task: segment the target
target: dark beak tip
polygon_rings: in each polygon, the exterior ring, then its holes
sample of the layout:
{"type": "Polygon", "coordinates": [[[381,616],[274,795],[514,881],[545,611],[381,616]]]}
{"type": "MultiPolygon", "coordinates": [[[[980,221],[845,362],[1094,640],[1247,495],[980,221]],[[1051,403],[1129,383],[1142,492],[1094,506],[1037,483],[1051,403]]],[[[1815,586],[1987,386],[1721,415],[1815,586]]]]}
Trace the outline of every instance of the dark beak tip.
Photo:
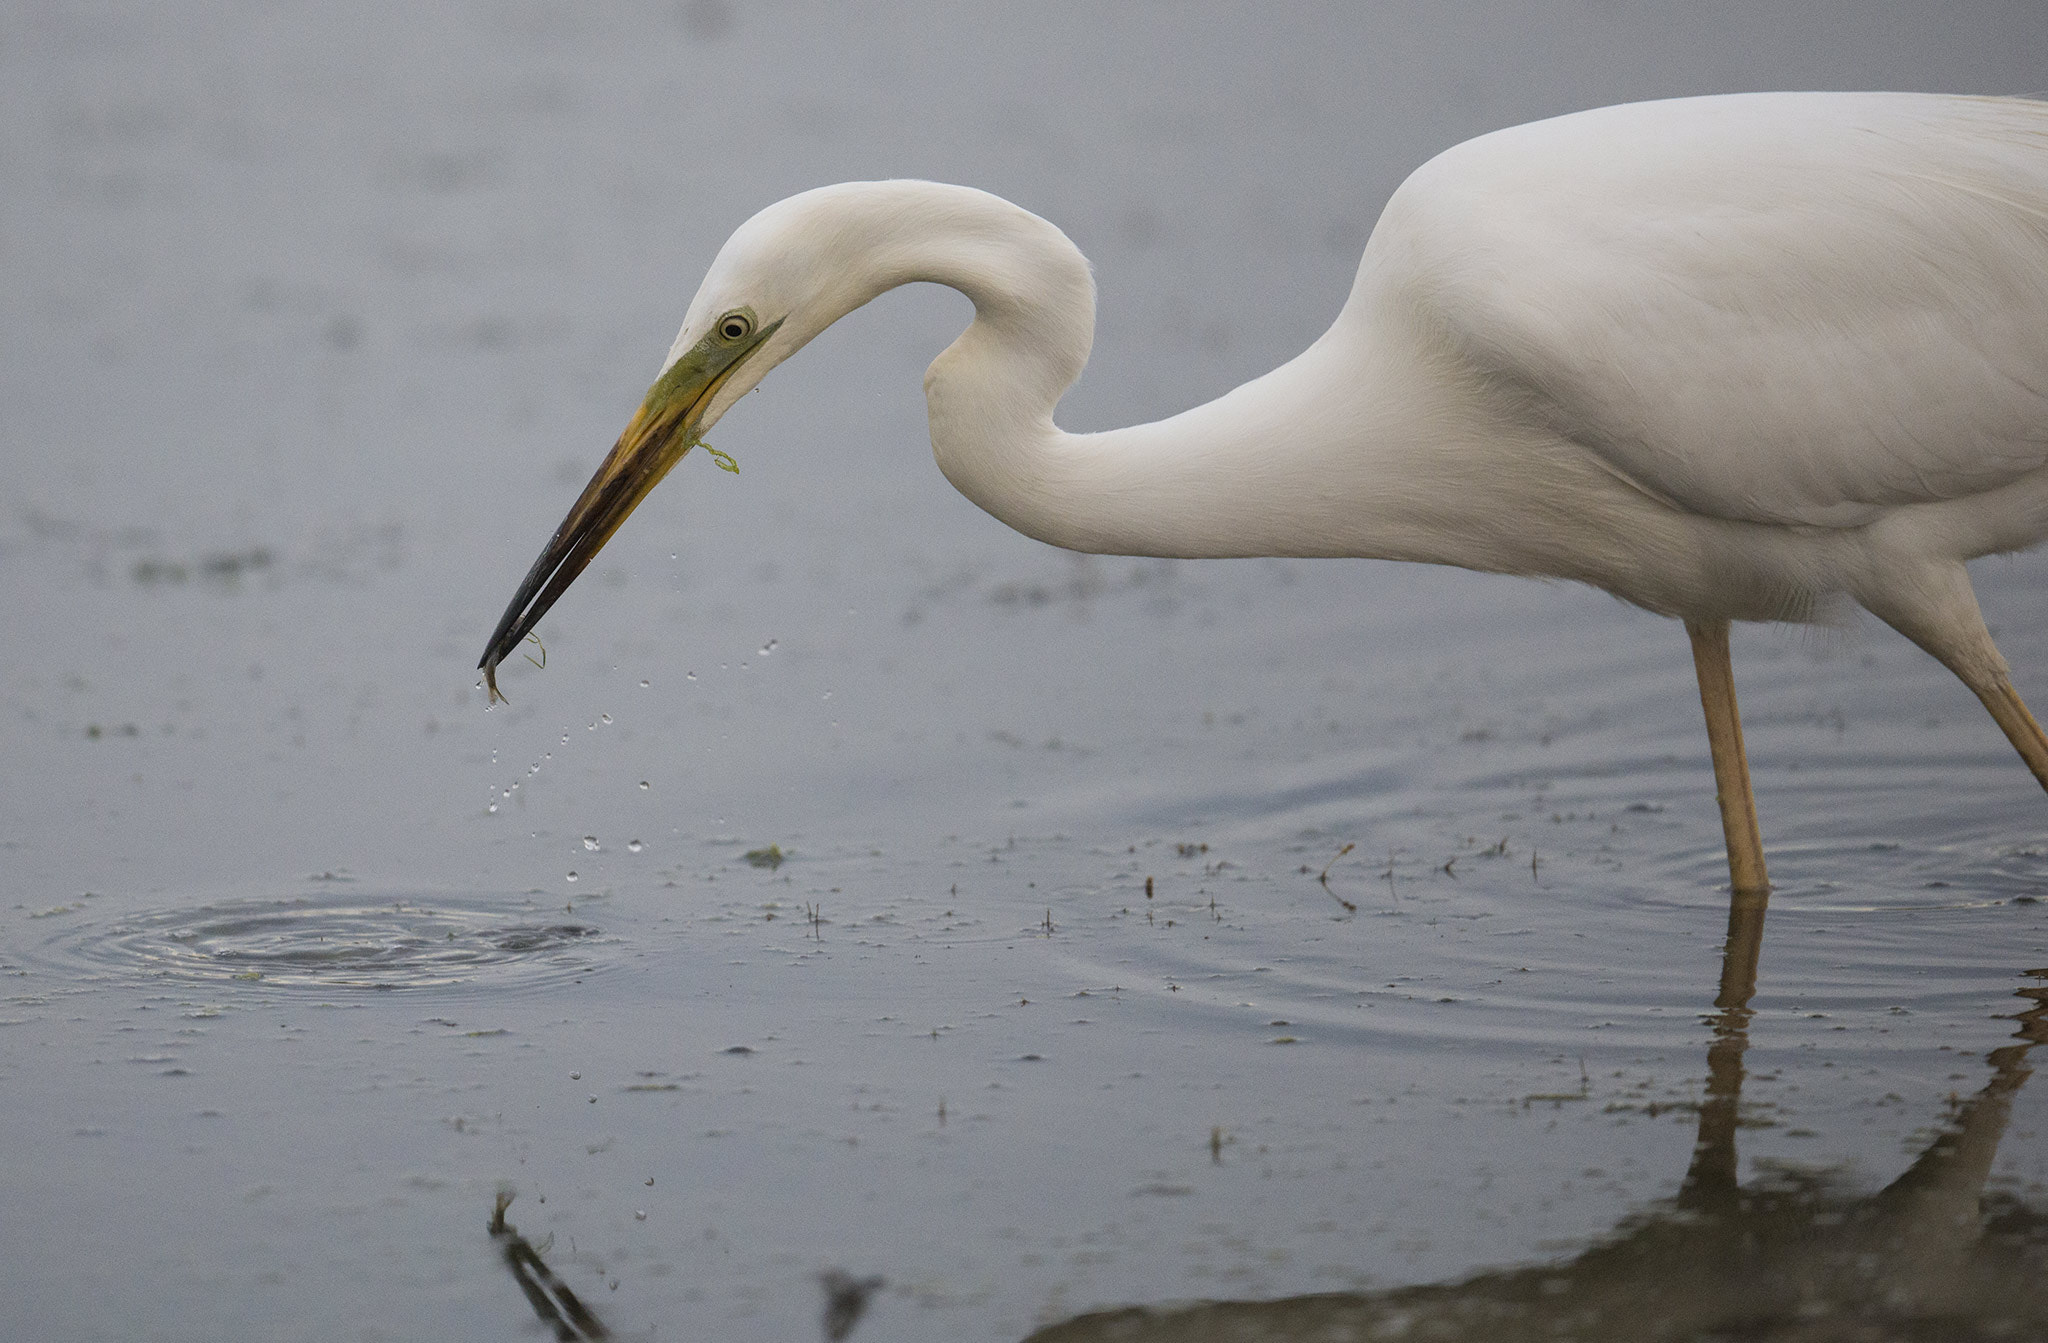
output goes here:
{"type": "Polygon", "coordinates": [[[689,406],[672,416],[664,412],[649,426],[638,416],[595,473],[518,588],[479,662],[491,703],[506,702],[495,681],[495,667],[525,640],[544,614],[583,571],[621,523],[697,441],[687,413],[721,384],[726,374],[781,326],[780,318],[761,331],[754,340],[689,390],[689,406]]]}

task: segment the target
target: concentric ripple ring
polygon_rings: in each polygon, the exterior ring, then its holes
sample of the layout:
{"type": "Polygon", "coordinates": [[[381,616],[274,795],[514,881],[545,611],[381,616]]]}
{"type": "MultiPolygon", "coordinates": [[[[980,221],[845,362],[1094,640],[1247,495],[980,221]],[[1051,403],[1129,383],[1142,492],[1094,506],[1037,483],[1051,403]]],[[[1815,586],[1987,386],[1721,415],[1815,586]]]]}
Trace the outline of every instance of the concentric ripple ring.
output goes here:
{"type": "Polygon", "coordinates": [[[298,988],[395,990],[445,987],[485,980],[529,982],[573,976],[591,971],[599,929],[558,908],[544,911],[527,902],[476,896],[347,895],[243,900],[142,912],[66,938],[68,952],[94,964],[187,981],[252,982],[298,988]]]}

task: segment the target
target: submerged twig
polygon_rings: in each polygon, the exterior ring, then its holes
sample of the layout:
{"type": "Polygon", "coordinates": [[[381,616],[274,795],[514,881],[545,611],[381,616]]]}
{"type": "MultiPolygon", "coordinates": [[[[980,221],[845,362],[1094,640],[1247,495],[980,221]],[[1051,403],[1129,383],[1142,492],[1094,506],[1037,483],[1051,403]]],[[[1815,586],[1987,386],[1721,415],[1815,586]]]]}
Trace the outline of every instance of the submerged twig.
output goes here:
{"type": "Polygon", "coordinates": [[[505,1212],[517,1194],[508,1187],[500,1190],[488,1229],[493,1239],[500,1242],[505,1263],[543,1325],[551,1327],[559,1343],[574,1343],[578,1340],[603,1340],[611,1337],[607,1328],[542,1259],[539,1251],[505,1220],[505,1212]]]}
{"type": "Polygon", "coordinates": [[[1333,899],[1348,912],[1356,914],[1358,908],[1356,904],[1340,896],[1329,886],[1328,879],[1329,873],[1336,863],[1355,849],[1355,842],[1347,842],[1338,851],[1318,876],[1318,882],[1333,899]]]}

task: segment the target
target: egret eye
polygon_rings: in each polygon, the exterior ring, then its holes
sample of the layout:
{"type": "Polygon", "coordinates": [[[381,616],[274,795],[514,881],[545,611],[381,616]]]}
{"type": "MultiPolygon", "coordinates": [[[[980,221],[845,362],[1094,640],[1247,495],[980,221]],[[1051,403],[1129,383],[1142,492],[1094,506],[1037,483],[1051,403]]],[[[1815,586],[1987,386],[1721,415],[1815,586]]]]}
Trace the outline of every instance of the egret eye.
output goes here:
{"type": "Polygon", "coordinates": [[[721,338],[727,341],[735,341],[743,339],[752,333],[753,327],[752,319],[746,314],[741,312],[732,312],[722,317],[717,324],[717,331],[721,338]]]}

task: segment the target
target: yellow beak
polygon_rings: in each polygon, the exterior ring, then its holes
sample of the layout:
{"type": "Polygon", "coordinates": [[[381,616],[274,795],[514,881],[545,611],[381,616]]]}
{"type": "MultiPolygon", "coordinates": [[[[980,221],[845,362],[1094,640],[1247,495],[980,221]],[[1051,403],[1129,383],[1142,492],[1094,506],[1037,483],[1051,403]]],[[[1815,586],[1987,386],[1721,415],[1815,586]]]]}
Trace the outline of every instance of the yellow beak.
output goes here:
{"type": "Polygon", "coordinates": [[[504,699],[496,687],[495,669],[522,641],[652,489],[697,442],[698,427],[707,403],[738,366],[775,332],[778,321],[737,342],[727,342],[713,332],[671,366],[649,391],[642,404],[525,577],[494,632],[480,662],[492,702],[504,699]]]}

